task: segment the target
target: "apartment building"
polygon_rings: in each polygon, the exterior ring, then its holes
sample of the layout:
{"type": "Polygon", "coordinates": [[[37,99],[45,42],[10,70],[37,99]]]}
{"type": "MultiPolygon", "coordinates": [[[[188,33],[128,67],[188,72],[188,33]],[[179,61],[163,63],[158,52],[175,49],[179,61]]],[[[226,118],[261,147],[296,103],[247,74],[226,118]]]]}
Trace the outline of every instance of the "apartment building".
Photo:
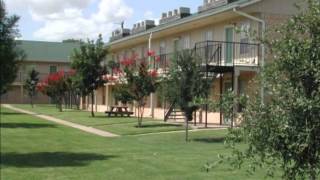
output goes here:
{"type": "MultiPolygon", "coordinates": [[[[181,7],[163,13],[158,26],[151,20],[147,20],[134,24],[132,28],[123,28],[115,30],[112,35],[108,44],[111,52],[111,59],[118,62],[137,53],[139,59],[148,59],[147,54],[148,50],[152,50],[156,52],[157,61],[150,61],[150,67],[157,69],[161,73],[167,69],[174,53],[183,49],[194,49],[201,58],[204,72],[208,78],[212,78],[212,85],[209,98],[218,99],[222,93],[229,89],[233,89],[238,94],[242,94],[249,93],[252,81],[259,72],[260,69],[268,59],[264,45],[259,43],[255,39],[263,37],[265,31],[278,25],[289,17],[297,12],[293,4],[298,2],[298,0],[204,0],[203,4],[199,7],[197,12],[192,13],[188,7],[181,7]],[[254,32],[249,37],[247,32],[254,32]]],[[[157,119],[165,119],[169,117],[170,106],[161,98],[161,92],[157,92],[149,97],[145,115],[153,117],[157,119]]],[[[107,84],[102,88],[97,90],[96,97],[95,107],[97,111],[105,111],[117,103],[113,97],[113,84],[107,84]]],[[[209,123],[221,124],[225,123],[220,112],[209,112],[202,110],[195,115],[195,122],[208,124],[209,123]]],[[[82,101],[84,109],[89,107],[88,101],[82,101]]]]}
{"type": "MultiPolygon", "coordinates": [[[[23,41],[18,41],[18,47],[22,49],[26,56],[25,60],[20,64],[19,70],[17,73],[17,77],[10,87],[7,93],[1,96],[1,103],[19,104],[23,104],[31,102],[30,101],[26,91],[24,89],[24,83],[27,77],[29,72],[33,69],[39,72],[39,76],[40,80],[46,78],[50,73],[54,73],[60,71],[68,71],[70,68],[70,56],[74,49],[79,47],[79,43],[69,42],[52,42],[30,41],[23,41]]],[[[34,103],[43,104],[47,104],[51,102],[49,97],[45,96],[38,92],[34,99],[34,103]]]]}

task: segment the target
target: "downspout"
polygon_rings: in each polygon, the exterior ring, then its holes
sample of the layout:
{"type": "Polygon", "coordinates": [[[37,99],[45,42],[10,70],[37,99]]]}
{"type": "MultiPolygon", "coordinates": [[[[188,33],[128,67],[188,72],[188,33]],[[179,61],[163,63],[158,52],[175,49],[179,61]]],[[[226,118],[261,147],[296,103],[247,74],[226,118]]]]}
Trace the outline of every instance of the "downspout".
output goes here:
{"type": "MultiPolygon", "coordinates": [[[[233,12],[235,12],[237,14],[245,17],[255,21],[261,23],[262,28],[262,32],[261,34],[263,40],[265,37],[266,25],[265,21],[254,16],[253,16],[241,11],[239,11],[235,8],[233,8],[233,12]]],[[[262,43],[261,48],[262,53],[261,58],[261,70],[263,70],[265,65],[265,47],[264,43],[262,43]]],[[[261,101],[263,105],[264,103],[264,88],[263,86],[264,82],[262,82],[261,93],[261,101]]]]}
{"type": "MultiPolygon", "coordinates": [[[[150,103],[151,113],[150,115],[153,119],[154,117],[154,95],[155,97],[154,93],[151,93],[150,98],[150,103]]],[[[152,31],[149,36],[148,47],[149,53],[152,49],[152,35],[153,37],[152,31]]],[[[148,59],[149,63],[151,63],[151,56],[149,56],[148,59]]]]}

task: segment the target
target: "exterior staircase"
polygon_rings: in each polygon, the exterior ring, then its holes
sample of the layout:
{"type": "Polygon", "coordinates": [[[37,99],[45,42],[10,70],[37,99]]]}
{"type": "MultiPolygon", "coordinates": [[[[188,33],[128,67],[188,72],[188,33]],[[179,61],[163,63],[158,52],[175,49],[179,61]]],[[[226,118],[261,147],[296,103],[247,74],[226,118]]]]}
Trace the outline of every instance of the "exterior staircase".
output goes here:
{"type": "Polygon", "coordinates": [[[179,110],[181,109],[176,108],[176,107],[175,103],[172,103],[169,108],[165,114],[164,121],[166,122],[170,120],[173,121],[181,120],[185,120],[185,116],[183,112],[184,111],[179,110]]]}

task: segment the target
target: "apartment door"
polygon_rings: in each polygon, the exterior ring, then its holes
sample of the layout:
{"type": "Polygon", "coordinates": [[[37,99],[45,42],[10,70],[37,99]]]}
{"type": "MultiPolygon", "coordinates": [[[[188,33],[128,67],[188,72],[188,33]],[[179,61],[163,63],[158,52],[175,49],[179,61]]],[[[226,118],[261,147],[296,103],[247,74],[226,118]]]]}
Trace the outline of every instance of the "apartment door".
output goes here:
{"type": "Polygon", "coordinates": [[[227,64],[231,64],[233,61],[233,53],[234,51],[233,46],[233,42],[232,44],[234,37],[233,38],[234,31],[233,27],[229,27],[225,29],[225,34],[226,38],[225,36],[226,41],[225,54],[225,63],[227,64]]]}

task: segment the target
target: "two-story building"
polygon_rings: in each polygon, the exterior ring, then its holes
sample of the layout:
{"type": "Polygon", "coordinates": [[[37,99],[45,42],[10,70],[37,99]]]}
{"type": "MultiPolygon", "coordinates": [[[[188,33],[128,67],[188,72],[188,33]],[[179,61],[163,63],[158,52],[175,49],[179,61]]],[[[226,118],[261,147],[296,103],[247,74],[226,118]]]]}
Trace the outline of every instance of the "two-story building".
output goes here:
{"type": "MultiPolygon", "coordinates": [[[[183,49],[194,49],[201,59],[205,76],[212,79],[212,85],[209,98],[216,99],[226,90],[231,89],[238,94],[248,93],[253,80],[261,68],[267,60],[265,45],[259,43],[256,39],[260,38],[264,38],[265,31],[277,26],[289,17],[297,12],[294,6],[300,0],[204,0],[203,5],[199,6],[198,12],[191,13],[189,8],[185,7],[181,7],[162,14],[159,25],[155,25],[154,21],[150,20],[143,21],[133,25],[131,29],[122,28],[114,31],[108,44],[111,52],[111,58],[115,61],[120,61],[135,54],[141,59],[146,59],[148,50],[152,50],[156,52],[157,62],[150,62],[159,72],[163,72],[169,65],[174,53],[183,49]]],[[[168,118],[169,106],[161,96],[161,91],[155,94],[150,96],[145,115],[159,119],[168,118]]],[[[106,86],[98,90],[95,105],[96,111],[104,111],[108,109],[116,103],[113,97],[113,84],[106,84],[106,86]]],[[[211,123],[224,124],[221,112],[211,112],[201,111],[196,116],[196,121],[202,123],[211,123]]],[[[83,105],[87,104],[86,108],[88,108],[88,102],[84,100],[83,105]]]]}
{"type": "MultiPolygon", "coordinates": [[[[60,71],[68,71],[70,68],[70,56],[74,49],[79,47],[79,43],[69,42],[53,42],[31,41],[27,41],[23,40],[18,42],[18,47],[24,51],[26,58],[20,63],[16,80],[13,83],[9,88],[7,93],[1,96],[1,103],[20,104],[29,103],[30,101],[26,91],[24,89],[24,84],[29,72],[33,69],[39,72],[40,81],[47,77],[50,73],[54,73],[60,71]]],[[[34,103],[46,104],[50,103],[50,98],[38,92],[34,99],[34,103]]]]}

